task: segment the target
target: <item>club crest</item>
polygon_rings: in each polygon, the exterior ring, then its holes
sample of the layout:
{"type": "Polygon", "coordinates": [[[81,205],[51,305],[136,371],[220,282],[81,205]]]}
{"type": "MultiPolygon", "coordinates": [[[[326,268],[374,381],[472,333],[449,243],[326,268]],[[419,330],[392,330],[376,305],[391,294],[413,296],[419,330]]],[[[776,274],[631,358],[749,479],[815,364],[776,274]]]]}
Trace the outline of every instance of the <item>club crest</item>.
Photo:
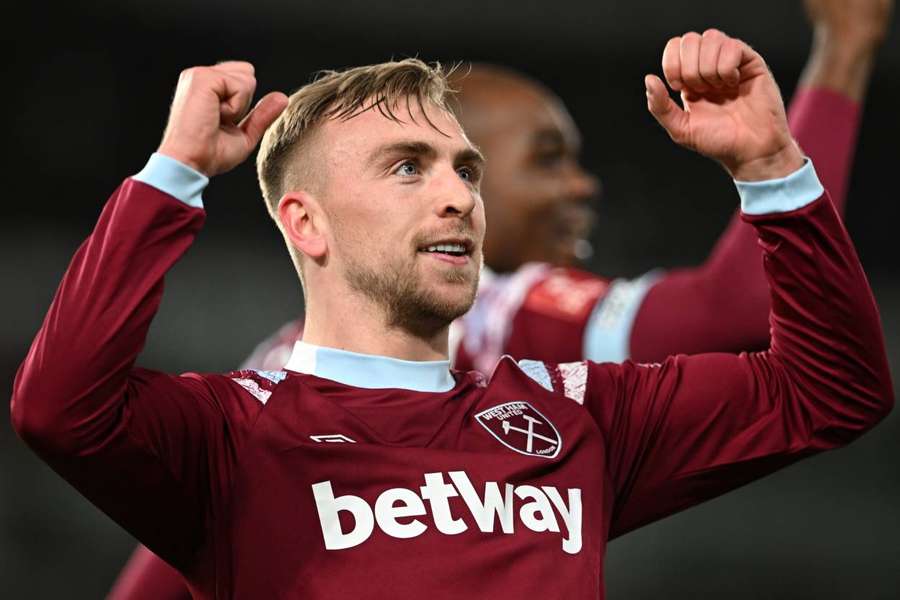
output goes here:
{"type": "Polygon", "coordinates": [[[525,401],[503,403],[476,414],[475,419],[500,442],[512,450],[522,454],[552,459],[558,455],[562,445],[561,436],[551,421],[525,401]]]}

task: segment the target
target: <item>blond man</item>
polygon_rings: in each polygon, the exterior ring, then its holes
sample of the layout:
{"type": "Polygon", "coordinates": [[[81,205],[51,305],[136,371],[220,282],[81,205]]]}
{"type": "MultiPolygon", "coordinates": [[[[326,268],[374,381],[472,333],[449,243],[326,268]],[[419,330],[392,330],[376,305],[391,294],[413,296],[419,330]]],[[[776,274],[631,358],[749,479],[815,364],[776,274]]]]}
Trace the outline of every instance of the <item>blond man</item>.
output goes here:
{"type": "Polygon", "coordinates": [[[648,109],[676,142],[720,162],[736,180],[744,217],[758,231],[772,293],[772,349],[757,354],[679,356],[657,365],[501,361],[491,379],[448,369],[448,324],[471,306],[479,278],[485,222],[479,187],[483,160],[446,106],[446,82],[441,71],[413,60],[332,73],[291,96],[271,93],[247,114],[256,81],[247,62],[192,69],[181,78],[162,145],[143,171],[120,186],[72,264],[16,380],[11,410],[17,431],[62,476],[184,575],[195,596],[207,598],[316,598],[603,597],[602,562],[608,539],[752,480],[814,452],[842,445],[876,424],[894,404],[877,311],[854,249],[814,171],[790,135],[779,90],[761,57],[745,43],[710,29],[696,45],[675,37],[665,50],[666,79],[682,96],[683,107],[673,102],[659,77],[646,76],[648,109]],[[258,160],[263,193],[294,260],[306,297],[307,327],[284,370],[174,376],[133,366],[161,297],[164,274],[189,246],[203,219],[201,193],[209,177],[224,173],[246,159],[267,128],[258,160]],[[696,49],[698,63],[683,61],[696,49]]]}

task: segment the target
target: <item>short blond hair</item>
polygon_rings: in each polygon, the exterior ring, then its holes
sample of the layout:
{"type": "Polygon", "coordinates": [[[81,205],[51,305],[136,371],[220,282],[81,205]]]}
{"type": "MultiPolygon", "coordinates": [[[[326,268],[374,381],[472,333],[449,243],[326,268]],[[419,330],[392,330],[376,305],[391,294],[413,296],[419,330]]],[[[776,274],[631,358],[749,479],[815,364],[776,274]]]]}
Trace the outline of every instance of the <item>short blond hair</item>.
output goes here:
{"type": "Polygon", "coordinates": [[[402,123],[395,110],[403,106],[412,119],[409,98],[413,98],[421,109],[426,102],[448,111],[449,88],[448,79],[454,69],[445,70],[440,63],[427,64],[419,59],[410,58],[338,71],[321,71],[315,79],[292,94],[287,107],[265,133],[256,160],[258,180],[270,214],[276,219],[278,202],[292,184],[309,185],[312,175],[311,158],[303,156],[301,150],[311,138],[318,125],[328,119],[349,119],[367,109],[376,108],[387,118],[402,123]]]}

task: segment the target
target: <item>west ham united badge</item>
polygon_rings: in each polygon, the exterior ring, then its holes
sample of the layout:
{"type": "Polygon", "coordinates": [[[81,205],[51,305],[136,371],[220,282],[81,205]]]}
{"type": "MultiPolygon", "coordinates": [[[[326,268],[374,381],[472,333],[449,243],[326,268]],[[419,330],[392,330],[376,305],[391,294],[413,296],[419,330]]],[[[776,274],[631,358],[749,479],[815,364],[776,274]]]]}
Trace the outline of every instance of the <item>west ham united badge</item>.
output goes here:
{"type": "Polygon", "coordinates": [[[526,402],[520,401],[501,404],[490,408],[475,415],[475,419],[500,442],[512,450],[521,454],[553,459],[558,455],[562,445],[561,436],[551,421],[526,402]]]}

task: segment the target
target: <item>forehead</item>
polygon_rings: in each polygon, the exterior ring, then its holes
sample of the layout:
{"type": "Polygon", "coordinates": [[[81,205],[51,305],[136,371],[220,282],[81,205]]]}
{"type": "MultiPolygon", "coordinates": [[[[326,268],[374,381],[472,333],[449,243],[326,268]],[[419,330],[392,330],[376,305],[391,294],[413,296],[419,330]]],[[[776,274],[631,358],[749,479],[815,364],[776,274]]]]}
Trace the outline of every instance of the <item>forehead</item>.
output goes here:
{"type": "Polygon", "coordinates": [[[479,143],[484,139],[493,145],[500,141],[526,138],[537,143],[553,138],[573,148],[579,147],[581,142],[579,131],[567,109],[560,99],[547,90],[524,80],[516,79],[483,84],[475,97],[473,109],[467,117],[467,125],[473,129],[472,134],[479,143]]]}
{"type": "Polygon", "coordinates": [[[321,126],[320,133],[325,152],[333,159],[363,159],[374,150],[393,141],[405,141],[416,140],[430,144],[440,153],[456,153],[473,147],[456,118],[449,112],[429,102],[420,105],[415,98],[407,98],[390,107],[397,119],[391,119],[376,107],[362,111],[347,119],[330,119],[321,126]]]}

